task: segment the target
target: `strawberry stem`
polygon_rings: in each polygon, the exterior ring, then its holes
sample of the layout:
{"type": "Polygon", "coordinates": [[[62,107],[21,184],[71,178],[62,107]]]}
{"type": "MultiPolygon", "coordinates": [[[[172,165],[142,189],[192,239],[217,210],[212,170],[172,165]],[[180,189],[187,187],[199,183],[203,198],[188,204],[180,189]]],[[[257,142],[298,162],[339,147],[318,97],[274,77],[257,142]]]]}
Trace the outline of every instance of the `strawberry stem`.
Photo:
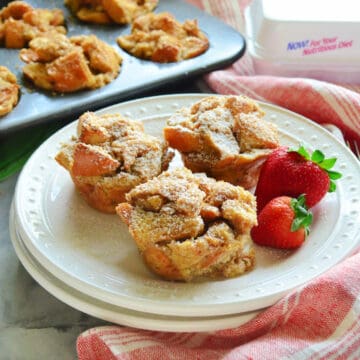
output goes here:
{"type": "Polygon", "coordinates": [[[334,192],[336,189],[336,185],[334,181],[339,179],[342,177],[342,173],[330,170],[335,164],[338,158],[330,158],[326,159],[324,153],[319,150],[315,150],[311,155],[308,151],[304,146],[305,145],[300,145],[298,149],[289,149],[288,152],[296,152],[303,157],[306,161],[311,161],[316,164],[328,174],[330,181],[328,192],[334,192]]]}
{"type": "Polygon", "coordinates": [[[294,232],[300,229],[300,228],[304,228],[306,236],[309,234],[310,230],[310,225],[312,224],[313,218],[313,217],[312,213],[308,210],[305,204],[305,196],[306,195],[302,194],[297,198],[298,199],[292,198],[290,204],[294,212],[295,216],[291,226],[291,232],[294,232]]]}

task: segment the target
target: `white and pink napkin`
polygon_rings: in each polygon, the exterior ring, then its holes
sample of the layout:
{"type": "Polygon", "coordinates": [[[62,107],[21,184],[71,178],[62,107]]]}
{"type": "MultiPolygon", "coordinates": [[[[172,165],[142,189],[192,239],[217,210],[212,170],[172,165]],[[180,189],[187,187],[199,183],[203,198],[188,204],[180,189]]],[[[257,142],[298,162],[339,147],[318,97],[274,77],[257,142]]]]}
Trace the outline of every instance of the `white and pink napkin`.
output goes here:
{"type": "MultiPolygon", "coordinates": [[[[360,251],[355,253],[327,272],[284,298],[261,313],[251,321],[237,328],[209,333],[173,333],[149,331],[119,326],[108,326],[89,329],[78,337],[77,350],[79,360],[142,359],[203,359],[207,360],[230,359],[360,359],[360,251]]],[[[208,86],[215,92],[223,94],[244,94],[254,99],[273,103],[303,115],[320,124],[332,124],[341,129],[347,141],[352,145],[354,140],[360,144],[360,86],[337,85],[311,79],[299,78],[290,78],[256,75],[250,58],[246,53],[242,58],[226,69],[211,73],[205,77],[208,86]]],[[[218,17],[239,30],[243,30],[243,10],[250,0],[187,0],[195,5],[218,17]]]]}

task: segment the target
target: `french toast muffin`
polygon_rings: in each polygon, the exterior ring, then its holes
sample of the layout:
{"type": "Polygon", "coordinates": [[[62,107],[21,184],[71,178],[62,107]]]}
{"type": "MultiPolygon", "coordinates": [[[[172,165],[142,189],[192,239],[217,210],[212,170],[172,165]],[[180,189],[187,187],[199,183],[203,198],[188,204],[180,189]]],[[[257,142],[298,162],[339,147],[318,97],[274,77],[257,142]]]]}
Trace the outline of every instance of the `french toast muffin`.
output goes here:
{"type": "Polygon", "coordinates": [[[112,22],[111,18],[107,14],[102,4],[102,0],[65,0],[64,3],[78,19],[84,22],[98,24],[108,24],[112,22]]]}
{"type": "Polygon", "coordinates": [[[240,185],[247,189],[251,188],[256,185],[261,166],[268,155],[275,148],[279,146],[277,127],[273,124],[263,119],[264,112],[256,102],[244,96],[230,96],[212,96],[206,97],[190,106],[179,110],[172,115],[164,128],[164,137],[172,148],[177,149],[181,154],[185,166],[194,172],[204,172],[209,176],[235,184],[240,185]]]}
{"type": "Polygon", "coordinates": [[[126,24],[131,23],[136,17],[147,13],[153,10],[157,6],[158,0],[65,0],[65,4],[69,7],[79,20],[86,22],[100,24],[107,24],[111,23],[126,24]]]}
{"type": "Polygon", "coordinates": [[[45,35],[34,38],[29,44],[29,48],[20,50],[20,56],[21,60],[28,64],[23,67],[24,76],[35,84],[39,88],[62,93],[69,92],[73,92],[85,89],[95,89],[104,86],[116,78],[120,71],[120,66],[122,62],[122,58],[113,47],[99,39],[94,35],[88,35],[74,36],[69,38],[61,34],[57,34],[50,36],[45,35]]]}
{"type": "Polygon", "coordinates": [[[127,201],[116,206],[116,210],[121,219],[127,224],[130,232],[147,266],[155,273],[168,280],[190,281],[200,278],[226,278],[238,276],[251,269],[254,265],[255,257],[249,230],[257,223],[255,197],[248,191],[242,188],[223,181],[217,181],[202,174],[194,174],[186,168],[178,168],[165,172],[143,184],[138,185],[125,196],[127,201]]]}
{"type": "Polygon", "coordinates": [[[78,136],[73,138],[70,142],[62,145],[61,149],[54,159],[68,171],[77,189],[90,206],[107,213],[114,213],[116,205],[125,201],[125,194],[134,187],[158,175],[167,168],[174,154],[168,148],[164,141],[145,133],[142,122],[127,119],[119,114],[111,114],[97,115],[91,112],[86,112],[78,119],[78,136]]]}
{"type": "Polygon", "coordinates": [[[117,41],[120,47],[134,56],[138,58],[145,59],[161,63],[177,62],[186,59],[195,57],[205,52],[209,46],[209,40],[199,28],[196,20],[187,20],[182,24],[177,21],[171,13],[163,12],[158,14],[150,13],[136,18],[132,24],[131,34],[118,37],[117,41]]]}
{"type": "Polygon", "coordinates": [[[0,10],[0,44],[8,48],[24,48],[31,40],[40,35],[45,33],[49,35],[58,33],[65,34],[67,29],[64,26],[64,15],[61,9],[47,9],[35,8],[23,1],[12,1],[5,7],[0,10]]]}
{"type": "Polygon", "coordinates": [[[149,13],[154,10],[158,3],[158,0],[102,0],[103,7],[109,16],[115,23],[122,24],[126,24],[131,23],[135,19],[140,16],[149,13]]]}
{"type": "Polygon", "coordinates": [[[3,116],[11,112],[13,108],[17,105],[19,97],[19,87],[16,77],[8,68],[4,66],[0,66],[0,116],[3,116]]]}

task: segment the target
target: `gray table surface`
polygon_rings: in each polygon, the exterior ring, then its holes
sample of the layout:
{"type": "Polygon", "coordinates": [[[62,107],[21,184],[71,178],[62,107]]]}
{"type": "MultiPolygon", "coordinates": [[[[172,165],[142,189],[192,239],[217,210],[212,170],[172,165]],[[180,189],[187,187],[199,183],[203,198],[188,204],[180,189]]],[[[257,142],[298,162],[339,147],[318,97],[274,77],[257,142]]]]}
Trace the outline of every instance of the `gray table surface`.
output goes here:
{"type": "Polygon", "coordinates": [[[57,359],[76,359],[76,338],[83,331],[94,326],[107,324],[104,321],[94,318],[74,309],[58,300],[41,287],[27,272],[21,264],[16,255],[11,243],[8,224],[9,220],[9,210],[18,175],[18,173],[0,183],[0,311],[0,360],[27,359],[46,360],[57,359]]]}

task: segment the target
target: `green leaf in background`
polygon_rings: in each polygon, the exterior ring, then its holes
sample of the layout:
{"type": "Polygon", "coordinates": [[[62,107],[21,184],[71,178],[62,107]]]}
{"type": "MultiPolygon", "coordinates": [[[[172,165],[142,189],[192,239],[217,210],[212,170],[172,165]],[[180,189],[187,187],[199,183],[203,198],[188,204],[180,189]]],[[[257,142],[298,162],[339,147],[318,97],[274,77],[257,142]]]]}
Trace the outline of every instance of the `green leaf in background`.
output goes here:
{"type": "Polygon", "coordinates": [[[28,159],[40,144],[62,126],[60,124],[55,125],[44,125],[26,129],[8,134],[0,136],[0,181],[2,181],[20,170],[24,165],[28,159]]]}

